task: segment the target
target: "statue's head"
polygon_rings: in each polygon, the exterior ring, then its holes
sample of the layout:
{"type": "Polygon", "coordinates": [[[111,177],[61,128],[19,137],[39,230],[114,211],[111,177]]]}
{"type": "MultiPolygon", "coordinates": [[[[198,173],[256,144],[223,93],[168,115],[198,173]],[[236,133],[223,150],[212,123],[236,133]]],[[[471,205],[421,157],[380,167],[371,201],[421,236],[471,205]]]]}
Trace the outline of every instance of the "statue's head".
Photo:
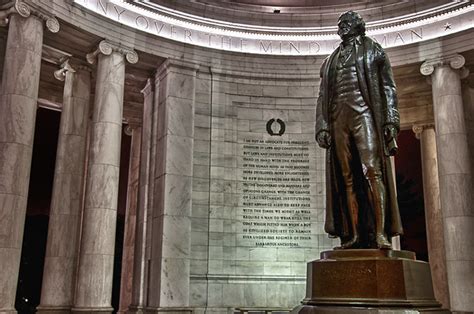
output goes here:
{"type": "Polygon", "coordinates": [[[365,23],[361,16],[356,12],[352,11],[348,11],[342,14],[341,14],[338,20],[338,34],[343,40],[352,37],[360,35],[365,35],[365,23]]]}

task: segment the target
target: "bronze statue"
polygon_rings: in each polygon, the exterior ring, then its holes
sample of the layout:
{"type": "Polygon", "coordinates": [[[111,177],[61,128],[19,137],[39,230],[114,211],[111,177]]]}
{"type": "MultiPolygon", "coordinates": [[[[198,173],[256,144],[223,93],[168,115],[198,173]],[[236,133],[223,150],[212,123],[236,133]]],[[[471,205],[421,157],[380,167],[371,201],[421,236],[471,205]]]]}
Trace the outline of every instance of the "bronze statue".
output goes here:
{"type": "Polygon", "coordinates": [[[370,248],[391,249],[391,236],[399,235],[403,232],[398,208],[390,158],[397,150],[396,139],[399,129],[399,116],[395,84],[389,60],[381,46],[370,38],[365,36],[365,23],[359,13],[348,11],[340,16],[338,22],[338,34],[343,42],[324,62],[321,69],[321,79],[316,116],[316,141],[320,147],[327,149],[326,172],[327,201],[325,231],[331,236],[341,238],[341,249],[358,248],[370,248]]]}

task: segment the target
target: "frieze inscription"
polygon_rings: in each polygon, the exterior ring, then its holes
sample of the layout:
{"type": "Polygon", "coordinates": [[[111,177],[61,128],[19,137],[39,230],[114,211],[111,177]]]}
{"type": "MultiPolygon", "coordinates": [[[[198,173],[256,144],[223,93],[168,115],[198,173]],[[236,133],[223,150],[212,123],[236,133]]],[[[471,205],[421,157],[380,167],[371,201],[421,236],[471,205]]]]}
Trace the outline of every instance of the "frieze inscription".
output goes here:
{"type": "MultiPolygon", "coordinates": [[[[74,0],[75,3],[103,16],[132,28],[162,37],[190,44],[224,50],[251,53],[281,55],[322,55],[329,54],[340,42],[335,29],[313,28],[300,32],[288,30],[291,34],[277,33],[266,30],[242,28],[237,25],[216,25],[202,21],[196,22],[185,17],[171,17],[154,7],[146,10],[132,3],[107,0],[74,0]]],[[[467,6],[440,15],[413,21],[399,21],[397,27],[380,25],[368,26],[368,35],[385,47],[399,46],[424,41],[462,31],[471,27],[471,20],[468,13],[474,8],[467,6]]],[[[145,6],[150,4],[143,2],[145,6]]]]}

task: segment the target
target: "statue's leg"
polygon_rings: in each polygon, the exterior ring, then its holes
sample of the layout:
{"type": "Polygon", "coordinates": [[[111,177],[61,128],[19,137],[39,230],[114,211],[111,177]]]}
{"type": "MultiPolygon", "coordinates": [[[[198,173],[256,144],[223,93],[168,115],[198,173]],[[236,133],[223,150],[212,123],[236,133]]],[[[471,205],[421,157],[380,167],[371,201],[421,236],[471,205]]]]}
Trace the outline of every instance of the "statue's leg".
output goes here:
{"type": "Polygon", "coordinates": [[[350,131],[344,118],[344,116],[340,117],[333,123],[333,143],[338,161],[340,166],[345,186],[347,205],[347,213],[349,217],[345,217],[351,222],[351,234],[347,237],[341,237],[341,248],[350,248],[358,246],[359,240],[358,224],[359,222],[359,207],[358,202],[354,188],[354,184],[353,173],[351,167],[352,156],[350,131]]]}
{"type": "Polygon", "coordinates": [[[383,181],[382,170],[382,161],[383,156],[380,156],[381,152],[374,123],[371,114],[367,111],[357,117],[354,125],[353,134],[354,138],[359,154],[362,165],[364,175],[368,183],[370,197],[368,197],[374,216],[376,236],[376,244],[378,248],[391,248],[391,244],[388,240],[385,230],[386,204],[386,192],[385,185],[383,181]]]}

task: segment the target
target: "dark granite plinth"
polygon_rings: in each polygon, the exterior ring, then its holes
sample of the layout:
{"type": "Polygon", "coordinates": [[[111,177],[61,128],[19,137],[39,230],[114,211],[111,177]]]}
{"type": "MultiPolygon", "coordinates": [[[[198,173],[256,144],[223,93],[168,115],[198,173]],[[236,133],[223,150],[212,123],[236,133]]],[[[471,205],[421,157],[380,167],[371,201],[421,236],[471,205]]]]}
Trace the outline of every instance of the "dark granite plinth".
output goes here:
{"type": "Polygon", "coordinates": [[[442,310],[434,295],[429,264],[425,262],[416,260],[414,252],[371,249],[363,250],[335,250],[322,252],[320,260],[308,263],[306,298],[302,301],[303,305],[297,308],[292,312],[305,314],[328,313],[418,313],[424,312],[449,313],[449,311],[442,310]]]}

